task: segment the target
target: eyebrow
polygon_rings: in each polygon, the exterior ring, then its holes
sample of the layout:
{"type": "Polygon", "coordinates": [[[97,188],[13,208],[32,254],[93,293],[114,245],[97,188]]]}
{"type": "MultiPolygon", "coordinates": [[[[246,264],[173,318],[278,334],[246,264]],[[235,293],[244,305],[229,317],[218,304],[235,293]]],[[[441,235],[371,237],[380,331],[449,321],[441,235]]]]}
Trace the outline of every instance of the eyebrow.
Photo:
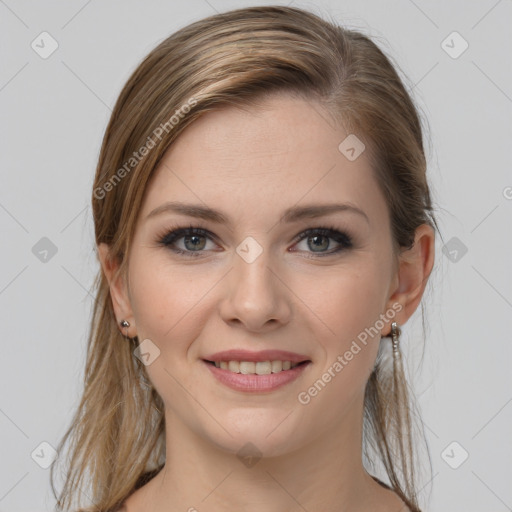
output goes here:
{"type": "MultiPolygon", "coordinates": [[[[332,204],[322,204],[302,206],[296,206],[286,209],[281,218],[281,222],[290,223],[310,218],[316,218],[339,212],[352,212],[364,217],[368,224],[369,219],[366,213],[355,205],[351,203],[336,203],[332,204]]],[[[175,213],[210,221],[221,224],[223,223],[228,225],[231,223],[229,217],[222,212],[200,204],[192,204],[173,201],[164,203],[153,210],[146,216],[146,220],[164,213],[175,213]]]]}

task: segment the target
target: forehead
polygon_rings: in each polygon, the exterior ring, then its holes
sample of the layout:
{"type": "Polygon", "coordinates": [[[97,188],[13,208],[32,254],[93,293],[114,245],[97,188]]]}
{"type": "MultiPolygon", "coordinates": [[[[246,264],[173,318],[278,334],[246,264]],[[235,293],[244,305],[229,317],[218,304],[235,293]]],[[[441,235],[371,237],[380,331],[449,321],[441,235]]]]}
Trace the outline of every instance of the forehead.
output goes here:
{"type": "Polygon", "coordinates": [[[365,151],[352,162],[340,151],[339,146],[349,134],[335,124],[318,102],[279,95],[265,100],[257,107],[229,107],[207,113],[186,128],[163,157],[148,186],[141,216],[146,216],[152,209],[169,200],[197,203],[201,202],[213,208],[223,210],[241,218],[251,219],[256,212],[259,219],[273,219],[288,207],[301,203],[352,202],[365,210],[369,216],[382,216],[386,208],[365,151]]]}

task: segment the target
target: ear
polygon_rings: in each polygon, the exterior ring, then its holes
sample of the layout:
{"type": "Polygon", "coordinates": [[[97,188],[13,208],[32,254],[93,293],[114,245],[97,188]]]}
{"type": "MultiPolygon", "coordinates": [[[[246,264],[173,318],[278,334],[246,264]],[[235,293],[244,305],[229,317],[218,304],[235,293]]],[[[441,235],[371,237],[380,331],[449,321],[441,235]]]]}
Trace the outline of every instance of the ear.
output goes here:
{"type": "MultiPolygon", "coordinates": [[[[411,248],[401,253],[399,257],[399,265],[395,279],[395,290],[389,298],[385,311],[392,309],[392,305],[399,303],[402,305],[402,309],[396,314],[396,320],[399,325],[403,325],[412,315],[417,308],[420,302],[434,263],[435,241],[435,234],[433,228],[427,224],[423,224],[416,229],[414,244],[411,248]]],[[[391,326],[389,326],[389,332],[382,336],[389,336],[391,331],[391,326]]]]}
{"type": "Polygon", "coordinates": [[[124,335],[131,337],[135,337],[136,328],[128,293],[128,289],[124,275],[120,275],[116,276],[116,273],[119,268],[119,263],[117,259],[111,257],[110,252],[110,247],[104,243],[98,244],[98,256],[103,270],[107,278],[110,289],[110,294],[114,311],[117,321],[118,327],[124,335]],[[122,320],[127,320],[131,325],[126,328],[121,328],[119,324],[122,320]]]}

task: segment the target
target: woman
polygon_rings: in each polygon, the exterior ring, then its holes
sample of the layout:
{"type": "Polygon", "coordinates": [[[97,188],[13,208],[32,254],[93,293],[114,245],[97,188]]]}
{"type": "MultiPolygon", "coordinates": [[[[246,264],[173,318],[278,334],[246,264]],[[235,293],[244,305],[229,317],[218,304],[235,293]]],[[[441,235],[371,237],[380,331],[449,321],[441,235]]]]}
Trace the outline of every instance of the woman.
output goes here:
{"type": "Polygon", "coordinates": [[[436,226],[427,179],[421,125],[414,105],[389,59],[365,35],[339,27],[301,9],[282,7],[252,7],[216,15],[183,28],[157,46],[137,68],[121,92],[105,134],[95,179],[92,201],[100,270],[87,358],[84,394],[75,417],[59,448],[70,440],[70,461],[58,506],[70,511],[75,499],[88,504],[78,510],[141,512],[256,510],[383,512],[418,511],[415,423],[401,359],[400,329],[419,306],[433,266],[436,226]],[[380,463],[390,485],[367,470],[380,463]]]}

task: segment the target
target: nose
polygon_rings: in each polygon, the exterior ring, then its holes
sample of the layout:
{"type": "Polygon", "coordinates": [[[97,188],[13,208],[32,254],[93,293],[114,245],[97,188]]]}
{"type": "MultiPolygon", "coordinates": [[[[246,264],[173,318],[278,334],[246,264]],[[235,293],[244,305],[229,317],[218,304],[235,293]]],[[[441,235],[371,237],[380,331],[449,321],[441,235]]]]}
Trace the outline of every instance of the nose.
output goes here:
{"type": "Polygon", "coordinates": [[[263,251],[254,261],[250,262],[235,254],[233,262],[233,267],[227,276],[225,296],[221,302],[220,313],[225,323],[243,325],[249,332],[262,332],[275,329],[288,323],[291,317],[292,309],[290,300],[292,292],[285,286],[283,276],[279,276],[279,271],[271,268],[267,250],[263,251]]]}

